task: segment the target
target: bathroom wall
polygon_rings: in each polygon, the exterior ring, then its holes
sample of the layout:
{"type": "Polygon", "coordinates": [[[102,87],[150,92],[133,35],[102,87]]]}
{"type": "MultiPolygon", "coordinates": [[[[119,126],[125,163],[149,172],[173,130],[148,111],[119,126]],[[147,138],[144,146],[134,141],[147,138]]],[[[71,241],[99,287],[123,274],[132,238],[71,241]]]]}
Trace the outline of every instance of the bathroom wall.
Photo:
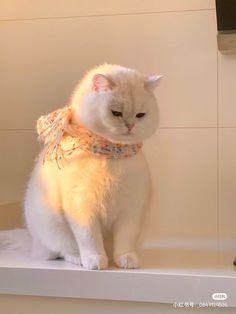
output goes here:
{"type": "Polygon", "coordinates": [[[104,1],[26,1],[7,0],[0,3],[1,56],[0,60],[1,70],[0,145],[1,149],[0,162],[0,228],[11,228],[22,224],[20,209],[25,186],[38,150],[35,128],[35,121],[41,115],[67,104],[71,92],[83,73],[95,65],[105,62],[115,63],[136,68],[145,73],[165,75],[162,83],[155,93],[159,101],[161,120],[159,132],[145,143],[145,152],[150,164],[154,186],[154,196],[147,236],[149,244],[164,239],[213,239],[236,236],[235,219],[236,153],[234,142],[236,134],[235,84],[236,76],[236,56],[223,56],[217,52],[215,5],[213,0],[188,0],[104,1]]]}

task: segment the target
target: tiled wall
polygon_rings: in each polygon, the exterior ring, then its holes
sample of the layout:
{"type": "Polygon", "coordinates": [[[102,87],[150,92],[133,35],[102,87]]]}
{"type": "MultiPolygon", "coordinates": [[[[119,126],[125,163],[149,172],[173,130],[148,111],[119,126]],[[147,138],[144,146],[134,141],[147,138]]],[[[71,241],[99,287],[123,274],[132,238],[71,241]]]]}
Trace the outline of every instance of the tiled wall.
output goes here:
{"type": "Polygon", "coordinates": [[[85,1],[72,0],[64,1],[21,1],[11,0],[0,3],[1,56],[0,60],[1,70],[0,145],[1,149],[0,162],[0,227],[12,227],[18,223],[17,203],[21,202],[25,184],[38,149],[34,128],[36,117],[65,104],[77,81],[87,69],[104,61],[136,68],[150,74],[164,74],[165,77],[157,93],[160,105],[161,123],[160,129],[155,136],[146,142],[145,151],[152,170],[155,194],[147,237],[151,241],[161,238],[215,238],[219,235],[231,237],[236,236],[235,206],[236,202],[236,151],[234,141],[236,134],[235,84],[236,80],[236,56],[223,56],[217,52],[215,6],[213,0],[179,0],[85,1]]]}

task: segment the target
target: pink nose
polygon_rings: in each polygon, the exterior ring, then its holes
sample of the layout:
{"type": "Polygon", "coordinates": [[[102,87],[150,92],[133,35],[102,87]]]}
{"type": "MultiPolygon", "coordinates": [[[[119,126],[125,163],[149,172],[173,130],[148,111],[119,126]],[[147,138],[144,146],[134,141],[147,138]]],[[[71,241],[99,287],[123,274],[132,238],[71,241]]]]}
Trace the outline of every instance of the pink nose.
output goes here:
{"type": "Polygon", "coordinates": [[[129,130],[129,131],[133,129],[131,128],[133,128],[135,124],[128,124],[127,122],[126,126],[129,130]]]}

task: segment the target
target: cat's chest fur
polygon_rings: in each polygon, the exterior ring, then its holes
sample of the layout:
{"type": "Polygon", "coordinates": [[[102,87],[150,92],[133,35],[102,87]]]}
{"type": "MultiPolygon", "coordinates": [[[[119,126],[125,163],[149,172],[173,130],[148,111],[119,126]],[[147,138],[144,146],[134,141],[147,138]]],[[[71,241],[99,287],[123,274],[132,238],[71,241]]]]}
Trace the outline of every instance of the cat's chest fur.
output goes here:
{"type": "Polygon", "coordinates": [[[130,207],[130,211],[137,207],[136,203],[143,203],[148,196],[149,190],[149,174],[145,159],[141,153],[131,158],[116,160],[112,160],[95,157],[84,153],[80,153],[75,158],[71,158],[62,169],[58,169],[55,164],[53,166],[49,164],[41,167],[41,178],[47,186],[45,194],[48,206],[55,208],[61,208],[66,215],[73,216],[80,219],[85,223],[98,216],[103,225],[110,226],[118,216],[125,210],[130,207]]]}

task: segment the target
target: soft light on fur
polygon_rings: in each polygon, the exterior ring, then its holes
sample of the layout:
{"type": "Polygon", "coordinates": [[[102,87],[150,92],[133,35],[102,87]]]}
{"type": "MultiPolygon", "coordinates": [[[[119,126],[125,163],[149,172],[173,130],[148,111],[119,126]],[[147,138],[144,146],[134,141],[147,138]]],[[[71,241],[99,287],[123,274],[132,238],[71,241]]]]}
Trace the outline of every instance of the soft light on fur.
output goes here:
{"type": "Polygon", "coordinates": [[[158,126],[158,110],[155,97],[153,92],[158,83],[161,76],[152,76],[148,77],[139,73],[135,70],[113,65],[106,64],[90,71],[76,89],[72,98],[72,104],[75,114],[75,121],[80,121],[97,134],[102,136],[114,142],[125,143],[137,143],[145,139],[153,134],[158,126]],[[103,76],[100,93],[95,92],[93,86],[94,75],[95,79],[99,74],[103,76]],[[112,115],[111,110],[122,112],[123,116],[118,119],[112,115]],[[145,118],[143,119],[135,117],[137,113],[146,113],[145,118]],[[134,127],[129,134],[126,124],[134,124],[134,127]]]}
{"type": "MultiPolygon", "coordinates": [[[[83,265],[86,269],[102,269],[107,267],[108,261],[104,240],[107,233],[113,238],[113,260],[118,267],[129,268],[138,267],[138,258],[135,252],[135,246],[141,228],[143,217],[148,206],[150,194],[150,178],[147,164],[142,152],[130,158],[117,160],[101,158],[82,151],[78,151],[70,157],[62,169],[58,169],[56,162],[46,161],[43,166],[41,157],[38,159],[29,182],[25,198],[25,215],[27,226],[32,238],[32,254],[35,258],[50,259],[61,257],[70,262],[83,265]]],[[[113,142],[120,143],[140,143],[154,133],[158,125],[158,112],[156,100],[153,92],[161,76],[145,76],[134,70],[115,65],[105,64],[90,71],[80,83],[72,96],[71,103],[73,110],[73,123],[81,123],[95,133],[113,142]]]]}

